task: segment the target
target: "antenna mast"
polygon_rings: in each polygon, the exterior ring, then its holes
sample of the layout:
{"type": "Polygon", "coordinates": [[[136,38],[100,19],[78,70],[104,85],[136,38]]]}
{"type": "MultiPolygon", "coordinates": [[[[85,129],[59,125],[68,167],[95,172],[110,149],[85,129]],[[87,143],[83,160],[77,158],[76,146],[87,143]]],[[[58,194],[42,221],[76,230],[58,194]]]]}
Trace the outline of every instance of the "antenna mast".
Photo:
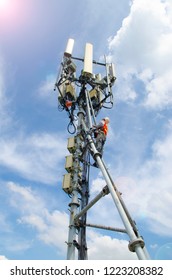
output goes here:
{"type": "Polygon", "coordinates": [[[68,138],[68,150],[70,155],[66,156],[65,168],[67,172],[63,178],[63,190],[70,196],[71,200],[69,204],[70,210],[70,216],[68,237],[67,246],[67,259],[72,260],[76,259],[81,260],[88,260],[86,234],[86,226],[126,233],[130,239],[129,244],[129,250],[136,253],[139,259],[149,259],[149,255],[146,249],[144,241],[140,235],[135,223],[132,219],[123,201],[120,193],[114,183],[106,167],[105,163],[94,139],[93,126],[96,125],[96,117],[102,108],[112,109],[113,105],[113,98],[112,87],[116,79],[114,67],[114,63],[107,63],[106,58],[104,63],[93,61],[93,45],[86,42],[85,49],[84,58],[73,57],[72,55],[74,44],[74,40],[69,38],[61,65],[60,72],[55,84],[55,90],[58,89],[58,106],[60,111],[66,111],[69,118],[69,123],[67,129],[70,134],[73,134],[73,137],[68,138]],[[110,193],[116,207],[123,223],[125,229],[89,224],[87,222],[87,213],[92,206],[100,199],[110,193]],[[93,157],[96,166],[100,169],[106,183],[105,187],[101,191],[93,200],[89,202],[89,178],[90,168],[94,168],[90,162],[93,157]],[[93,65],[100,68],[102,73],[102,66],[105,71],[106,75],[102,78],[100,73],[96,74],[93,73],[93,65]],[[81,64],[81,70],[78,76],[76,62],[81,64]],[[76,251],[78,253],[76,258],[76,251]]]}

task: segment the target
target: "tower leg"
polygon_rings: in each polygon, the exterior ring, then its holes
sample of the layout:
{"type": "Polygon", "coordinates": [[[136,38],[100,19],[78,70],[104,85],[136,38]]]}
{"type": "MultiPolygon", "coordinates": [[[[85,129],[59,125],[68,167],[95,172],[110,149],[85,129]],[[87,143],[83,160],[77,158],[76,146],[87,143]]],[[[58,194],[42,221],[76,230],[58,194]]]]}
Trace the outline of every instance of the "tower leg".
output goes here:
{"type": "Polygon", "coordinates": [[[84,121],[82,121],[83,128],[85,131],[87,135],[87,139],[89,144],[92,151],[93,156],[96,162],[102,173],[110,192],[113,200],[116,206],[120,216],[130,239],[129,248],[132,251],[136,252],[138,258],[143,260],[148,259],[143,248],[145,245],[143,240],[140,236],[138,239],[138,237],[134,231],[132,226],[121,203],[119,198],[115,190],[108,173],[101,158],[89,133],[88,134],[88,130],[84,121]]]}
{"type": "Polygon", "coordinates": [[[79,205],[80,207],[79,198],[79,194],[78,190],[79,186],[78,184],[79,180],[80,164],[80,156],[81,150],[80,152],[81,142],[80,135],[81,125],[81,121],[83,117],[83,114],[81,113],[79,114],[78,115],[78,126],[76,140],[76,150],[74,158],[74,162],[73,179],[73,184],[72,199],[70,205],[69,203],[70,209],[70,217],[69,228],[68,239],[67,246],[68,244],[67,255],[67,259],[70,260],[74,260],[75,258],[75,251],[76,247],[79,251],[80,248],[80,246],[78,243],[76,239],[77,228],[74,222],[74,218],[77,213],[78,209],[79,205]]]}
{"type": "Polygon", "coordinates": [[[67,255],[67,259],[70,260],[74,260],[75,258],[75,245],[74,241],[76,241],[76,228],[74,222],[74,218],[77,213],[77,209],[79,205],[78,200],[78,193],[75,189],[72,194],[72,200],[70,204],[70,221],[69,226],[68,241],[67,246],[68,244],[67,255]]]}
{"type": "MultiPolygon", "coordinates": [[[[80,247],[78,251],[78,259],[80,260],[84,260],[88,259],[87,252],[86,233],[86,227],[87,215],[87,211],[81,218],[81,226],[79,230],[79,243],[80,247]]],[[[89,183],[87,177],[88,170],[89,168],[87,164],[89,154],[86,152],[84,159],[82,177],[82,184],[81,189],[82,187],[81,194],[81,210],[88,204],[89,194],[89,183]]]]}

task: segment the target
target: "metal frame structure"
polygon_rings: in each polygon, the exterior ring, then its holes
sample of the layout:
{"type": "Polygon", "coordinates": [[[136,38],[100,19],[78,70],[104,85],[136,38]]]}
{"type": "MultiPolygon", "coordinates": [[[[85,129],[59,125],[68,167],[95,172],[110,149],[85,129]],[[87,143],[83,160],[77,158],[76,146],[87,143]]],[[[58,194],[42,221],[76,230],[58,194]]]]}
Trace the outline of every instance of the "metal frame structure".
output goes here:
{"type": "Polygon", "coordinates": [[[74,39],[69,39],[64,53],[63,60],[61,64],[60,73],[56,80],[55,87],[58,91],[59,110],[67,112],[69,119],[69,123],[67,128],[69,133],[75,136],[68,138],[68,148],[70,155],[66,157],[66,161],[65,168],[68,173],[64,175],[63,182],[63,190],[68,194],[71,199],[69,204],[70,210],[70,214],[69,229],[67,245],[67,259],[72,260],[76,259],[76,251],[78,251],[78,260],[88,260],[86,234],[86,227],[90,227],[101,228],[118,232],[122,232],[128,234],[129,240],[129,250],[136,253],[139,259],[148,259],[150,258],[145,246],[144,240],[140,235],[135,223],[132,219],[123,201],[120,193],[114,183],[107,169],[104,161],[96,146],[92,128],[96,123],[96,117],[102,108],[113,108],[113,98],[112,87],[116,79],[113,63],[107,63],[106,58],[104,63],[96,62],[93,58],[93,45],[86,42],[84,58],[72,57],[74,43],[74,39]],[[118,211],[125,229],[89,224],[87,222],[87,213],[92,206],[100,199],[110,193],[111,196],[118,211]],[[94,159],[104,178],[105,182],[105,186],[97,196],[93,200],[89,202],[89,174],[91,166],[90,161],[91,156],[94,159]],[[100,73],[95,75],[93,72],[93,65],[104,67],[106,75],[102,79],[100,73]],[[81,73],[77,76],[77,69],[75,61],[82,63],[81,73]]]}

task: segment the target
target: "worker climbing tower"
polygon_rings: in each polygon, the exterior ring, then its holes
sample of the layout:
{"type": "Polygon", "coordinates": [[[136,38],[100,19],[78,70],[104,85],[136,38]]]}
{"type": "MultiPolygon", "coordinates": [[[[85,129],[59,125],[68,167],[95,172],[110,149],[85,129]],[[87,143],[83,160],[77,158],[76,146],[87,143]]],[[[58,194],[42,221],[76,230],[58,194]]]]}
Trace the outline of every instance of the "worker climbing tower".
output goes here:
{"type": "Polygon", "coordinates": [[[143,239],[140,235],[135,222],[131,217],[125,205],[120,193],[115,185],[103,159],[102,154],[97,147],[94,135],[94,127],[96,127],[96,117],[103,107],[109,109],[113,107],[113,97],[112,88],[116,80],[115,73],[114,64],[107,62],[106,56],[104,56],[104,63],[93,60],[93,45],[86,42],[85,49],[83,58],[73,57],[74,40],[69,38],[60,68],[60,72],[55,83],[55,88],[58,92],[58,107],[60,111],[66,111],[69,119],[69,123],[67,129],[71,135],[68,139],[67,146],[69,154],[66,158],[65,166],[66,172],[63,178],[63,182],[62,187],[65,192],[70,198],[69,208],[70,214],[69,228],[67,246],[67,259],[72,260],[76,259],[83,260],[88,259],[87,251],[86,228],[89,226],[106,229],[127,234],[129,238],[129,250],[136,253],[139,259],[150,259],[143,239]],[[124,229],[97,225],[87,223],[87,213],[95,203],[107,194],[110,194],[118,211],[120,217],[124,225],[124,229]],[[90,163],[94,161],[96,167],[100,169],[105,182],[105,186],[95,198],[89,201],[89,178],[90,168],[96,168],[90,163]],[[93,73],[93,65],[96,69],[97,73],[93,73]]]}

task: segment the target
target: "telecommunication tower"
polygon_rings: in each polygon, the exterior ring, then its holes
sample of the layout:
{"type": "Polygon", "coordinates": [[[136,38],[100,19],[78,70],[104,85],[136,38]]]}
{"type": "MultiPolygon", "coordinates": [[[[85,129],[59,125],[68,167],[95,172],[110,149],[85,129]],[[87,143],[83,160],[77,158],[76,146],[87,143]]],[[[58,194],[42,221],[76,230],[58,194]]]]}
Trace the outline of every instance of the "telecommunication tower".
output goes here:
{"type": "Polygon", "coordinates": [[[66,111],[69,118],[68,131],[73,137],[68,138],[67,148],[70,154],[66,158],[65,168],[67,172],[63,178],[63,189],[69,196],[71,200],[69,204],[70,216],[68,237],[67,246],[67,259],[72,260],[76,259],[80,260],[84,260],[88,259],[87,250],[86,229],[88,226],[126,233],[129,238],[129,250],[136,253],[138,258],[144,260],[150,258],[145,246],[145,243],[136,226],[135,222],[131,217],[117,188],[113,181],[100,152],[98,151],[93,134],[93,128],[96,124],[96,117],[102,108],[113,108],[113,98],[112,87],[116,81],[114,64],[107,62],[106,56],[104,56],[104,63],[93,60],[93,45],[86,42],[84,57],[80,58],[72,56],[74,40],[69,38],[60,68],[60,72],[55,83],[55,90],[58,89],[58,95],[59,111],[66,111]],[[96,225],[87,223],[87,211],[103,197],[110,194],[118,211],[125,229],[96,225]],[[89,201],[89,178],[90,168],[94,168],[91,163],[91,157],[95,161],[96,165],[100,170],[105,181],[105,186],[95,198],[89,201]],[[96,74],[93,73],[93,66],[102,70],[96,74]],[[79,63],[79,74],[77,71],[77,63],[79,63]],[[106,75],[102,77],[103,70],[106,75]]]}

